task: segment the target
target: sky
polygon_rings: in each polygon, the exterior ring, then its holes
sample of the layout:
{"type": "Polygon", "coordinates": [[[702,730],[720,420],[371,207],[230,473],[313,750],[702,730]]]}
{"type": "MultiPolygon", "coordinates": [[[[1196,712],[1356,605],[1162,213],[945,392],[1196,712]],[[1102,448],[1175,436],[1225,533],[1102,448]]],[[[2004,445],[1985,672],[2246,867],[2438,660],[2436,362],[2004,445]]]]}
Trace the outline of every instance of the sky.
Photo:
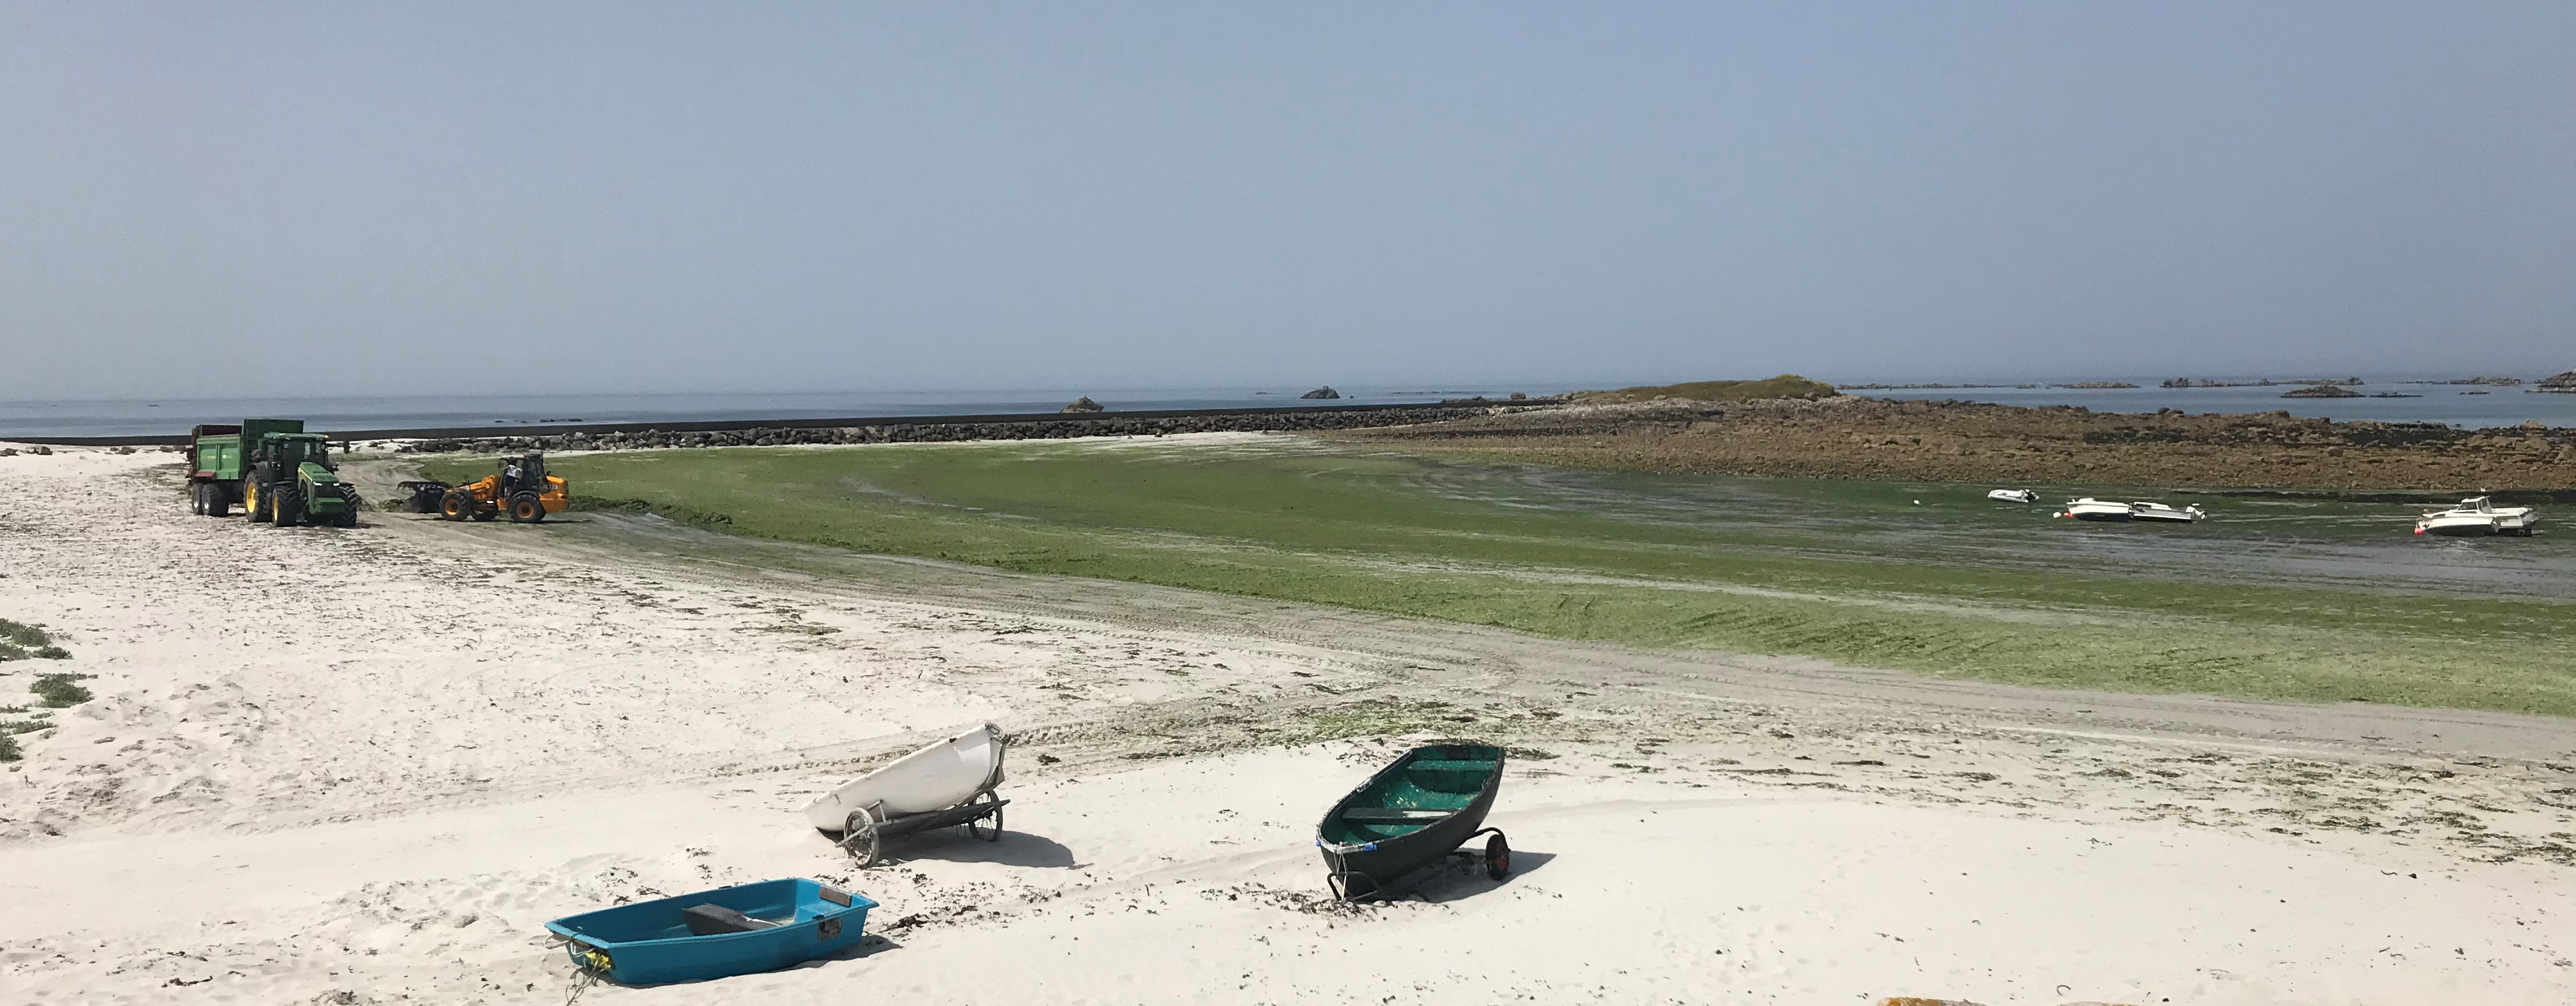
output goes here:
{"type": "Polygon", "coordinates": [[[2576,361],[2576,3],[2544,2],[1240,4],[64,3],[0,0],[0,399],[482,393],[1123,388],[1473,383],[1626,384],[1794,373],[1841,381],[2343,373],[2555,373],[2576,361]]]}

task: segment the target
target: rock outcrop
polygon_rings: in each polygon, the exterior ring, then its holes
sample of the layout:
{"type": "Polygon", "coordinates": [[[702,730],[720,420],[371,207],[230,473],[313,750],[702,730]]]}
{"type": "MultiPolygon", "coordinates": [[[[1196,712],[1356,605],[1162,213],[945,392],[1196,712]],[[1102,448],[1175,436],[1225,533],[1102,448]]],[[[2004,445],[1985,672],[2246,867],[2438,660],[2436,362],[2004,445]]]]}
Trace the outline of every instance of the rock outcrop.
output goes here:
{"type": "Polygon", "coordinates": [[[1337,399],[1342,397],[1336,390],[1329,386],[1323,386],[1299,396],[1304,399],[1337,399]]]}
{"type": "Polygon", "coordinates": [[[1104,406],[1087,396],[1082,396],[1060,410],[1060,413],[1072,414],[1083,413],[1096,413],[1104,411],[1104,406]]]}
{"type": "Polygon", "coordinates": [[[2349,398],[2362,397],[2360,393],[2344,387],[2328,384],[2317,384],[2286,392],[2280,397],[2289,398],[2349,398]]]}
{"type": "Polygon", "coordinates": [[[2576,370],[2570,370],[2542,380],[2536,384],[2532,390],[2544,392],[2569,393],[2576,393],[2576,370]]]}

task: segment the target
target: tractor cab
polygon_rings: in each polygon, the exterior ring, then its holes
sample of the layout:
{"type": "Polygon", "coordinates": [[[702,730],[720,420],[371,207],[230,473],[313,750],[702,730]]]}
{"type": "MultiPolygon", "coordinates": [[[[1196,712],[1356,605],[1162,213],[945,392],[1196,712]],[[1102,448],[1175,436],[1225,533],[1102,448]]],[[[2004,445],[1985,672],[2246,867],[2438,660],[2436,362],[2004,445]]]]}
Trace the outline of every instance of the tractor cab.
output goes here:
{"type": "Polygon", "coordinates": [[[258,445],[258,461],[272,472],[295,472],[305,463],[317,464],[326,470],[336,470],[328,455],[328,440],[322,434],[273,434],[260,438],[258,445]]]}

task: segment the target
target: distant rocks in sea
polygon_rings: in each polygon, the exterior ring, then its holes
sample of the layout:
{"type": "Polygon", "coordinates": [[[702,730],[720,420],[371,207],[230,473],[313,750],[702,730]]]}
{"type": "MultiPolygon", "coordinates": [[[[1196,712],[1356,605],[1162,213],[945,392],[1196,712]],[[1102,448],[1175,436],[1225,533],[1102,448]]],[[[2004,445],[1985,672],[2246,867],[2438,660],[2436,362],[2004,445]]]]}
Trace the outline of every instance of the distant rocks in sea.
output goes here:
{"type": "Polygon", "coordinates": [[[2360,393],[2330,382],[2301,387],[2284,393],[2281,397],[2288,398],[2352,398],[2363,397],[2360,393]]]}
{"type": "Polygon", "coordinates": [[[1082,396],[1061,409],[1060,413],[1072,414],[1087,413],[1096,413],[1105,411],[1105,407],[1087,396],[1082,396]]]}
{"type": "Polygon", "coordinates": [[[1336,390],[1329,386],[1323,386],[1299,396],[1303,399],[1337,399],[1342,397],[1336,390]]]}
{"type": "Polygon", "coordinates": [[[1447,421],[1539,407],[1542,399],[1516,403],[1501,402],[1383,408],[1285,409],[1142,416],[1131,413],[1066,413],[1057,418],[982,421],[895,423],[854,426],[765,426],[711,430],[618,429],[557,434],[422,439],[396,448],[402,453],[622,450],[676,448],[1055,439],[1109,436],[1154,436],[1214,432],[1276,432],[1341,430],[1447,421]]]}
{"type": "Polygon", "coordinates": [[[2054,387],[2073,389],[2128,389],[2140,387],[2133,383],[2114,381],[2084,381],[2050,385],[2054,387]]]}
{"type": "Polygon", "coordinates": [[[2529,390],[2541,392],[2576,393],[2576,370],[2570,370],[2542,380],[2529,390]]]}

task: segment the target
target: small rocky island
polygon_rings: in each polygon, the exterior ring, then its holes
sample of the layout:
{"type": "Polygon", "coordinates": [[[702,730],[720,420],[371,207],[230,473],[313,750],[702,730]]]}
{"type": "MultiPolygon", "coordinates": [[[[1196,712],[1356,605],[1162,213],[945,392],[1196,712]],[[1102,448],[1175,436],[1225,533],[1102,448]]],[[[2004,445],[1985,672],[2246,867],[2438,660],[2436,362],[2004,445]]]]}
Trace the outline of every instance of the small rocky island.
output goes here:
{"type": "Polygon", "coordinates": [[[2576,393],[2576,370],[2570,370],[2539,381],[2531,390],[2539,392],[2576,393]]]}
{"type": "Polygon", "coordinates": [[[1105,407],[1087,396],[1081,396],[1060,410],[1060,413],[1072,414],[1083,413],[1096,413],[1104,411],[1105,407]]]}
{"type": "Polygon", "coordinates": [[[2348,388],[2334,384],[2315,384],[2286,392],[2280,397],[2289,398],[2349,398],[2362,397],[2361,393],[2353,391],[2348,388]]]}
{"type": "Polygon", "coordinates": [[[1328,385],[1300,395],[1301,399],[1337,399],[1342,397],[1336,390],[1328,385]]]}

